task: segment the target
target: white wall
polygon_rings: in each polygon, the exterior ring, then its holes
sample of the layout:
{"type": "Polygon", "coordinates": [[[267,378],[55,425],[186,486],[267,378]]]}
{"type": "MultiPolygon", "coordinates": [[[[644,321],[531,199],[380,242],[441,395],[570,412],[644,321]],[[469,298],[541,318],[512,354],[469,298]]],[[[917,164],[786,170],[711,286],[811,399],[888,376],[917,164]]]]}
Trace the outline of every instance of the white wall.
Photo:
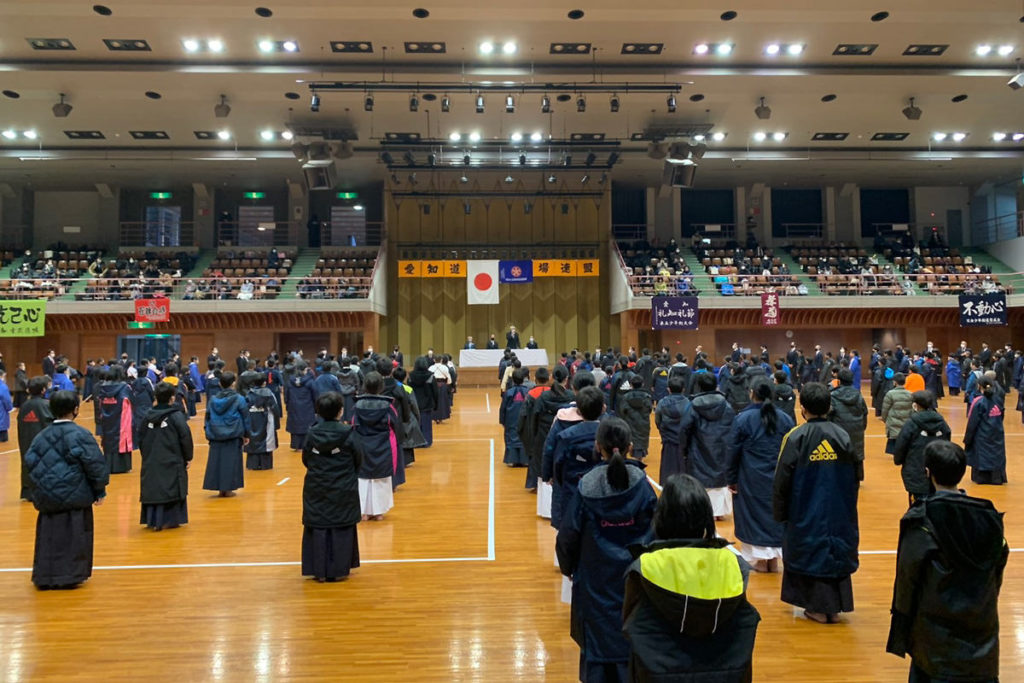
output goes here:
{"type": "Polygon", "coordinates": [[[1009,266],[1015,272],[1024,272],[1024,238],[1016,238],[999,242],[995,242],[984,246],[985,250],[995,258],[1009,266]]]}
{"type": "MultiPolygon", "coordinates": [[[[960,210],[962,217],[962,244],[969,244],[970,207],[969,202],[970,197],[968,188],[964,186],[952,186],[948,187],[919,187],[911,188],[911,200],[913,215],[913,219],[917,226],[917,237],[920,239],[924,229],[929,226],[939,226],[942,230],[946,230],[947,210],[960,210]]],[[[950,239],[950,243],[956,243],[955,239],[950,239]]]]}
{"type": "Polygon", "coordinates": [[[72,245],[94,245],[117,246],[119,239],[119,205],[117,194],[111,199],[102,199],[96,191],[35,191],[34,196],[33,247],[38,249],[59,241],[72,245]],[[64,226],[78,226],[82,231],[75,233],[65,233],[64,226]]]}

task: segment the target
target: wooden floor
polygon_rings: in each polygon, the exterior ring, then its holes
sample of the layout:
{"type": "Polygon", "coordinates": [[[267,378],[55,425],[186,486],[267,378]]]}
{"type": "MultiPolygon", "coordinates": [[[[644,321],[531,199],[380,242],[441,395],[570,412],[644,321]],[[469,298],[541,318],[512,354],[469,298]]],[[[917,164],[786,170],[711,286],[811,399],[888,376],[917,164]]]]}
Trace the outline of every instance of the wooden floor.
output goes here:
{"type": "MultiPolygon", "coordinates": [[[[139,526],[138,454],[135,473],[113,476],[106,504],[96,510],[95,576],[78,591],[37,592],[29,580],[36,511],[18,500],[19,462],[15,436],[0,448],[0,681],[97,680],[256,681],[302,679],[364,681],[575,681],[578,651],[568,634],[568,606],[559,602],[560,576],[553,565],[554,530],[535,515],[535,497],[523,490],[524,470],[504,467],[496,390],[462,389],[458,395],[454,419],[436,429],[434,448],[420,451],[387,519],[358,526],[363,565],[346,583],[320,584],[300,578],[299,566],[302,467],[297,454],[279,448],[273,471],[246,472],[246,487],[234,499],[217,499],[200,489],[207,448],[199,445],[192,471],[189,527],[156,533],[139,526]]],[[[861,569],[853,576],[856,611],[835,627],[809,623],[779,601],[779,575],[752,575],[749,596],[762,615],[755,657],[755,680],[796,681],[897,681],[906,679],[907,662],[884,653],[899,519],[906,502],[898,471],[884,453],[881,423],[871,420],[865,482],[860,499],[861,569]]],[[[1002,680],[1024,680],[1024,567],[1015,553],[1009,561],[1001,600],[1002,680]]],[[[1016,521],[1024,499],[1016,496],[1024,479],[1024,466],[1017,461],[1024,436],[1018,412],[1007,414],[1009,486],[967,488],[971,493],[992,498],[1005,514],[1010,547],[1024,548],[1024,535],[1016,521]]],[[[963,403],[947,397],[941,408],[959,438],[965,424],[963,403]]],[[[652,441],[651,470],[656,474],[659,443],[652,441]]],[[[91,426],[91,409],[85,409],[79,423],[91,426]]],[[[733,529],[727,522],[718,529],[727,538],[733,529]]],[[[201,444],[201,420],[192,423],[201,444]]]]}

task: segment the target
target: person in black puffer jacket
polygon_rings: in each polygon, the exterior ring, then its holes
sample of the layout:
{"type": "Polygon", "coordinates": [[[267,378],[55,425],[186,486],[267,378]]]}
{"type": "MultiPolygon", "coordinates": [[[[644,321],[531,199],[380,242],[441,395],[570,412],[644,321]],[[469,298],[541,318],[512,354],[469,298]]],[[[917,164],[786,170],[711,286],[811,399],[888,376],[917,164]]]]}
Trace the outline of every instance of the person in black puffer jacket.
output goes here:
{"type": "Polygon", "coordinates": [[[795,409],[796,403],[796,396],[792,386],[789,384],[787,375],[784,371],[780,370],[774,373],[773,402],[776,406],[790,417],[795,423],[797,422],[795,409]]]}
{"type": "Polygon", "coordinates": [[[894,464],[902,466],[901,476],[911,502],[931,494],[929,479],[925,469],[924,458],[925,447],[934,440],[951,441],[951,430],[947,422],[936,410],[935,396],[929,391],[925,390],[913,393],[914,412],[904,424],[894,444],[894,464]]]}
{"type": "Polygon", "coordinates": [[[858,460],[858,479],[863,482],[864,476],[864,448],[868,409],[858,387],[853,386],[853,374],[847,367],[838,372],[839,386],[831,392],[831,411],[829,415],[829,420],[843,428],[850,437],[851,447],[858,460]]]}
{"type": "Polygon", "coordinates": [[[649,446],[650,430],[653,396],[643,388],[645,380],[639,374],[631,376],[630,381],[632,389],[619,397],[619,406],[618,414],[629,426],[632,433],[633,457],[642,461],[647,455],[649,446]]]}
{"type": "Polygon", "coordinates": [[[317,400],[316,409],[321,420],[309,429],[302,453],[302,461],[307,470],[303,486],[303,502],[302,575],[315,577],[317,581],[332,581],[349,576],[351,569],[360,566],[356,526],[361,519],[358,472],[364,457],[362,440],[353,428],[340,420],[345,400],[339,393],[327,392],[317,400]]]}
{"type": "Polygon", "coordinates": [[[25,455],[24,460],[32,486],[32,501],[38,513],[32,580],[39,589],[72,587],[85,581],[91,576],[93,551],[93,505],[103,504],[109,479],[109,470],[105,457],[89,431],[73,422],[79,411],[79,397],[73,391],[57,391],[49,402],[55,421],[35,438],[25,455]]]}
{"type": "Polygon", "coordinates": [[[697,373],[695,382],[698,392],[691,401],[691,409],[685,412],[679,426],[679,442],[686,464],[686,472],[701,482],[708,491],[716,517],[723,517],[732,513],[732,499],[727,487],[727,465],[728,443],[735,414],[724,395],[714,390],[716,379],[709,373],[697,373]]]}
{"type": "Polygon", "coordinates": [[[729,363],[729,370],[730,373],[722,385],[722,391],[734,412],[738,413],[751,402],[749,394],[750,383],[744,367],[734,363],[729,363]]]}

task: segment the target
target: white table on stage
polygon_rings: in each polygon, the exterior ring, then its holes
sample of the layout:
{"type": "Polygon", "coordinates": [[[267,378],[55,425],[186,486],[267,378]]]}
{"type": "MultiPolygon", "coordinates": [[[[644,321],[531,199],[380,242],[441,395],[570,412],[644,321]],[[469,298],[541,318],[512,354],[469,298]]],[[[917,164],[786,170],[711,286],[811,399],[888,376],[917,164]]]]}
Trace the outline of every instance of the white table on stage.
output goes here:
{"type": "MultiPolygon", "coordinates": [[[[472,368],[490,368],[497,369],[504,355],[504,349],[462,349],[459,356],[459,367],[472,368]]],[[[516,349],[514,352],[523,365],[531,368],[548,366],[549,362],[546,349],[516,349]]]]}

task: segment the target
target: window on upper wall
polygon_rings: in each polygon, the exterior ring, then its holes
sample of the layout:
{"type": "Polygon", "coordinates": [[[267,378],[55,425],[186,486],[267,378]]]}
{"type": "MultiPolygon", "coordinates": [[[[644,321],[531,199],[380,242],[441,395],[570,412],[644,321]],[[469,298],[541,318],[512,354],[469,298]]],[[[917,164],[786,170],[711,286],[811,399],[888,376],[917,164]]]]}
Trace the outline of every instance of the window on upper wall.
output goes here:
{"type": "Polygon", "coordinates": [[[275,224],[274,206],[239,206],[238,235],[237,246],[269,247],[275,245],[276,222],[275,224]]]}
{"type": "Polygon", "coordinates": [[[368,244],[367,235],[366,214],[364,209],[357,210],[351,206],[331,206],[329,240],[324,246],[364,246],[368,244]]]}
{"type": "Polygon", "coordinates": [[[894,231],[893,226],[907,226],[911,223],[910,212],[909,191],[905,189],[860,189],[861,236],[867,238],[873,238],[880,233],[885,235],[894,231]]]}
{"type": "Polygon", "coordinates": [[[734,237],[736,224],[734,191],[730,189],[710,189],[702,190],[682,189],[681,194],[681,235],[686,238],[705,231],[705,226],[719,226],[709,231],[709,237],[716,232],[729,237],[734,237]]]}
{"type": "Polygon", "coordinates": [[[155,247],[180,246],[181,234],[181,206],[147,206],[145,210],[144,235],[144,246],[155,247]]]}

